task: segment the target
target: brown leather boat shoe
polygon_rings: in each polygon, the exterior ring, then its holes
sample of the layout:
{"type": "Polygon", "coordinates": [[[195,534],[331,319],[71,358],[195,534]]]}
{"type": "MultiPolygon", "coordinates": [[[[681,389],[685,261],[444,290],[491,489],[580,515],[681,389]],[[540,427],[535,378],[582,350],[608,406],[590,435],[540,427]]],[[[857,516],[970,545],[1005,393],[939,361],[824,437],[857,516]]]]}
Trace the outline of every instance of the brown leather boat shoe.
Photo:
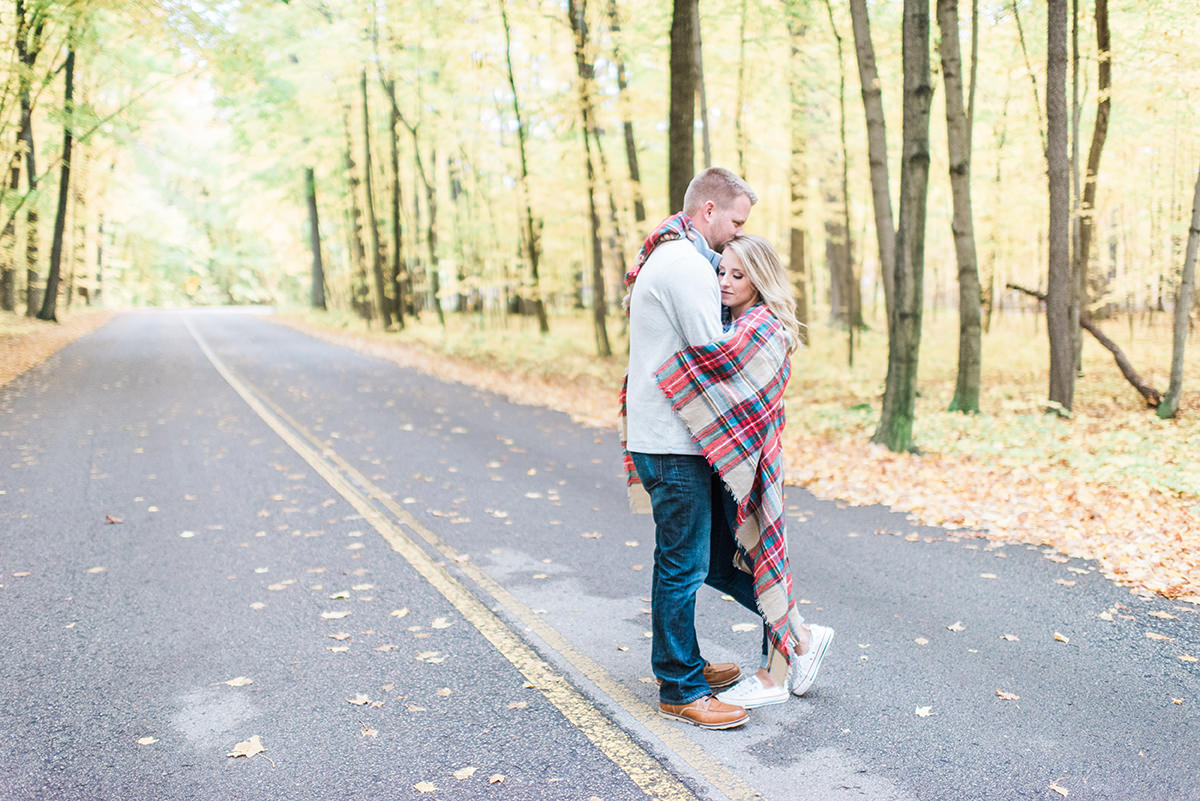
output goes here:
{"type": "Polygon", "coordinates": [[[659,704],[660,714],[666,717],[676,719],[705,729],[718,730],[733,728],[743,725],[747,721],[749,716],[744,708],[722,702],[711,694],[685,705],[659,704]]]}
{"type": "Polygon", "coordinates": [[[703,671],[703,677],[714,691],[730,687],[738,682],[741,677],[740,667],[735,663],[730,662],[710,664],[706,662],[703,671]]]}

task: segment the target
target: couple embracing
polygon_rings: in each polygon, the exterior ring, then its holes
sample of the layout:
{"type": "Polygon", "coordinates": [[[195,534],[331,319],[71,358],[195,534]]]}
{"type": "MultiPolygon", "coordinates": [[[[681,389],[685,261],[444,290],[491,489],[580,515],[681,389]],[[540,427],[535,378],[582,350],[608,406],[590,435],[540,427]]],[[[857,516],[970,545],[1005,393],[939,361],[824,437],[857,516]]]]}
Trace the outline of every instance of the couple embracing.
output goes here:
{"type": "Polygon", "coordinates": [[[683,212],[666,219],[646,240],[627,276],[630,341],[629,367],[621,401],[625,462],[635,509],[649,500],[656,536],[652,585],[652,665],[660,686],[660,714],[708,729],[735,728],[749,719],[745,709],[780,703],[809,689],[834,633],[831,628],[806,624],[794,605],[785,536],[781,439],[784,422],[783,392],[790,374],[790,354],[800,343],[793,290],[779,258],[765,238],[742,233],[757,196],[744,180],[724,168],[709,168],[694,177],[685,193],[683,212]],[[695,597],[702,583],[726,594],[763,619],[762,653],[758,671],[744,679],[736,663],[711,664],[702,657],[695,628],[695,597]]]}

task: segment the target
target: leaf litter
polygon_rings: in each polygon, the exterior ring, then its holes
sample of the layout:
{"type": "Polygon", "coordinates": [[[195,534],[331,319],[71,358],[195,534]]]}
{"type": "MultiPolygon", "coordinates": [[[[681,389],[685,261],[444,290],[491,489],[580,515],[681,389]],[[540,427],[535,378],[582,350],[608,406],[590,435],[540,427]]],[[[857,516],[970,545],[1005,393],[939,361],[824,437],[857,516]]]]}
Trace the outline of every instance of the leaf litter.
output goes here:
{"type": "MultiPolygon", "coordinates": [[[[860,506],[880,504],[909,515],[912,521],[1003,542],[1051,545],[1071,557],[1095,560],[1106,578],[1131,587],[1200,605],[1200,528],[1193,523],[1200,512],[1196,476],[1187,444],[1198,430],[1193,400],[1187,398],[1180,419],[1164,423],[1149,415],[1121,382],[1105,352],[1096,357],[1087,342],[1084,361],[1094,360],[1093,379],[1078,388],[1073,420],[1048,419],[1037,410],[1041,379],[1022,362],[1018,371],[997,358],[988,413],[969,416],[941,411],[954,385],[953,367],[923,378],[926,388],[919,400],[917,439],[922,455],[898,454],[868,443],[878,401],[878,375],[862,369],[830,381],[828,358],[800,354],[812,369],[794,377],[788,393],[790,425],[783,436],[787,483],[803,486],[820,498],[860,506]]],[[[597,361],[572,342],[556,342],[553,359],[545,354],[546,347],[487,349],[469,337],[447,337],[444,331],[424,341],[416,329],[402,342],[396,336],[325,328],[313,318],[292,317],[280,320],[313,335],[448,380],[495,391],[517,402],[560,409],[582,423],[603,428],[612,427],[612,400],[624,365],[597,361]]],[[[886,339],[862,345],[886,354],[886,339]]]]}

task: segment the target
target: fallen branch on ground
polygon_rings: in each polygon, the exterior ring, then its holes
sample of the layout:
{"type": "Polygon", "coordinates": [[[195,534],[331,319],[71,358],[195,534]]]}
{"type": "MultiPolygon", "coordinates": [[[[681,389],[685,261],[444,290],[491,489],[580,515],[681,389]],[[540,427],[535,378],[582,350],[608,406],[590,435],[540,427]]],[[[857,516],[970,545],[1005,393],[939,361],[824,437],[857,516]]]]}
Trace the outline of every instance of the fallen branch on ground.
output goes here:
{"type": "MultiPolygon", "coordinates": [[[[1132,365],[1120,347],[1103,333],[1096,324],[1084,311],[1080,310],[1079,319],[1081,328],[1091,333],[1100,344],[1111,352],[1118,367],[1125,378],[1144,398],[1149,408],[1157,408],[1161,402],[1161,395],[1159,391],[1148,385],[1132,365]]],[[[1045,302],[1047,294],[1009,283],[1006,287],[1023,293],[1045,302]]]]}

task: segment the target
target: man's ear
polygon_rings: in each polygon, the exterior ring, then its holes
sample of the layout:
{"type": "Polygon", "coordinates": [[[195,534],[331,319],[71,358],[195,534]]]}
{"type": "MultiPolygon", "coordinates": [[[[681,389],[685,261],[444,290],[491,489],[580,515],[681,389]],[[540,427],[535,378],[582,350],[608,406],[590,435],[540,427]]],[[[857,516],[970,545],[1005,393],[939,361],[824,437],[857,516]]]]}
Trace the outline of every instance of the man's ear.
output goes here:
{"type": "Polygon", "coordinates": [[[715,209],[715,203],[710,200],[705,201],[703,208],[703,213],[707,219],[712,214],[715,209]]]}

